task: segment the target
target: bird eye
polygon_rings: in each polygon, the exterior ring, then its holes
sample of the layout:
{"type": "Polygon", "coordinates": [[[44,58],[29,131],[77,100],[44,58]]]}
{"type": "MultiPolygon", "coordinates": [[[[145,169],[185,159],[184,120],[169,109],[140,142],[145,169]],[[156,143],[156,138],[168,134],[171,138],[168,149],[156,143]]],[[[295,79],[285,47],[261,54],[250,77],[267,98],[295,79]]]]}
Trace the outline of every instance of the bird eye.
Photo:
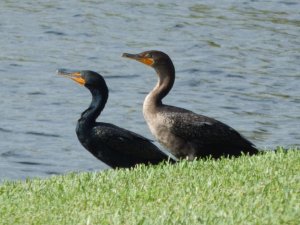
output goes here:
{"type": "Polygon", "coordinates": [[[148,53],[144,56],[147,58],[152,58],[152,54],[150,53],[148,53]]]}

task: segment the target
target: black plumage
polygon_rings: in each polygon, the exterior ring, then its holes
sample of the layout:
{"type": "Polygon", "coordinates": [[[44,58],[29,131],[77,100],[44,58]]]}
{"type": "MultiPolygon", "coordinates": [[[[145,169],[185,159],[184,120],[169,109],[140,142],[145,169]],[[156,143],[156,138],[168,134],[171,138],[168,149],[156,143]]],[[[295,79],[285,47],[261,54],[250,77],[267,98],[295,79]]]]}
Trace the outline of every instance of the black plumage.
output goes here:
{"type": "Polygon", "coordinates": [[[128,168],[133,167],[138,164],[157,164],[164,161],[176,162],[172,159],[171,159],[149,140],[145,137],[112,124],[99,122],[96,122],[97,117],[99,116],[105,105],[108,98],[108,89],[104,78],[99,74],[95,72],[86,70],[78,72],[68,72],[60,69],[59,74],[70,78],[89,89],[92,95],[92,101],[89,107],[81,115],[76,128],[76,133],[81,144],[91,153],[100,160],[113,168],[128,168]]]}
{"type": "Polygon", "coordinates": [[[223,156],[239,156],[243,152],[251,155],[259,152],[253,144],[228,125],[216,120],[193,112],[182,108],[166,105],[162,103],[162,99],[170,92],[175,80],[175,68],[169,56],[163,52],[157,51],[147,51],[139,54],[132,54],[124,53],[123,57],[134,59],[147,65],[155,69],[158,76],[158,81],[155,87],[147,96],[143,105],[143,111],[145,119],[152,133],[160,143],[164,146],[173,154],[179,158],[187,158],[191,160],[197,158],[209,156],[216,158],[223,156]]]}

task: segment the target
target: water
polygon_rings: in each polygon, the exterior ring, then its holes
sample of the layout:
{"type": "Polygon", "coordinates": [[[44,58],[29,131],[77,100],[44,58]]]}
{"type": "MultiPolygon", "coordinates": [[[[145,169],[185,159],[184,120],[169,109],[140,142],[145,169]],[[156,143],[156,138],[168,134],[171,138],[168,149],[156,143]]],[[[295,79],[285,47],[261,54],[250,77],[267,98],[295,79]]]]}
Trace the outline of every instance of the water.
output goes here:
{"type": "Polygon", "coordinates": [[[75,134],[76,122],[80,114],[88,105],[91,99],[88,91],[70,80],[54,75],[57,68],[98,70],[105,77],[110,90],[110,97],[100,120],[111,122],[139,133],[147,137],[152,138],[141,112],[143,99],[157,81],[153,70],[141,64],[120,57],[123,52],[137,53],[145,50],[156,49],[167,52],[173,60],[177,71],[177,77],[173,89],[164,102],[186,108],[202,114],[216,118],[232,126],[261,148],[274,148],[279,145],[288,146],[299,146],[300,92],[300,24],[299,1],[222,1],[163,1],[159,3],[143,1],[45,1],[12,1],[2,0],[0,4],[0,82],[1,86],[0,93],[1,116],[0,125],[0,180],[12,180],[30,177],[42,177],[74,171],[89,171],[100,170],[107,167],[82,148],[75,134]]]}

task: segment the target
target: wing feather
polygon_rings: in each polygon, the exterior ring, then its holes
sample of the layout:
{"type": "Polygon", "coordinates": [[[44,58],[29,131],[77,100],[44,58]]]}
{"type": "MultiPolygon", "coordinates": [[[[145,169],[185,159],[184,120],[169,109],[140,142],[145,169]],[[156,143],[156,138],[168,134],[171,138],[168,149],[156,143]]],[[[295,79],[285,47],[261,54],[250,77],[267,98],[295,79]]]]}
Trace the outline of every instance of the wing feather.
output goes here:
{"type": "Polygon", "coordinates": [[[137,158],[146,159],[154,159],[169,158],[165,154],[148,139],[140,135],[128,130],[124,129],[112,124],[104,123],[99,123],[99,126],[94,126],[92,133],[94,139],[99,138],[107,147],[111,149],[111,151],[118,152],[123,155],[127,155],[131,157],[133,156],[137,158]]]}

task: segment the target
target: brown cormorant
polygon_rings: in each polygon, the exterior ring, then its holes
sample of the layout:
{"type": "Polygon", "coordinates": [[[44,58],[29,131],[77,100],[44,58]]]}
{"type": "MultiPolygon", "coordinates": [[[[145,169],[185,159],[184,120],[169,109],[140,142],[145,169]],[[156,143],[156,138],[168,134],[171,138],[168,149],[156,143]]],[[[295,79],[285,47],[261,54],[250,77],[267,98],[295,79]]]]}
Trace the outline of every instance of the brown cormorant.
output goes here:
{"type": "Polygon", "coordinates": [[[148,51],[137,54],[132,54],[124,53],[123,57],[133,59],[143,63],[155,69],[158,77],[158,81],[155,87],[147,96],[144,101],[143,108],[144,117],[152,133],[158,141],[174,155],[179,158],[187,158],[191,160],[202,157],[210,156],[214,158],[218,158],[222,156],[239,156],[243,152],[251,155],[258,152],[254,145],[229,126],[212,118],[207,117],[182,108],[163,104],[162,100],[169,92],[174,84],[175,76],[175,68],[169,56],[161,51],[148,51]]]}
{"type": "Polygon", "coordinates": [[[89,89],[92,95],[92,101],[89,107],[81,115],[76,128],[76,133],[81,144],[91,153],[97,158],[113,168],[128,168],[133,167],[138,164],[157,164],[164,161],[176,162],[172,159],[171,159],[149,140],[145,137],[112,124],[95,121],[104,108],[108,98],[108,89],[104,78],[99,74],[95,72],[86,70],[78,72],[71,72],[64,70],[59,70],[58,74],[68,77],[89,89]]]}

